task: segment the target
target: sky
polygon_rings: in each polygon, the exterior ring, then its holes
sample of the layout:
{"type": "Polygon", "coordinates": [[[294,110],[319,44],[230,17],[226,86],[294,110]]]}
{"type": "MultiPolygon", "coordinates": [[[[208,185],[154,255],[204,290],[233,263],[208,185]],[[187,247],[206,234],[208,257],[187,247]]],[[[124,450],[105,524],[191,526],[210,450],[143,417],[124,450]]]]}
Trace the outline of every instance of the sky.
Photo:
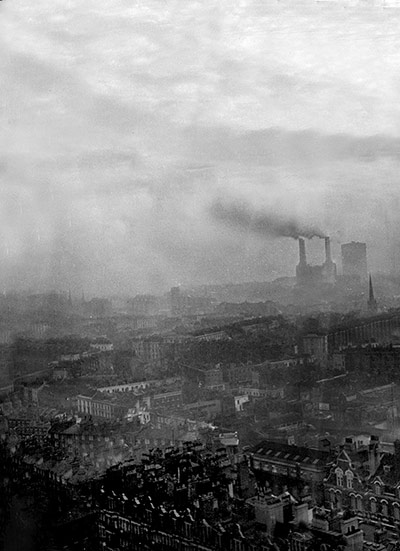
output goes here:
{"type": "MultiPolygon", "coordinates": [[[[400,270],[400,11],[393,0],[372,1],[288,0],[196,0],[185,2],[174,0],[2,0],[0,8],[0,289],[63,290],[98,295],[164,291],[175,285],[269,280],[294,274],[298,259],[296,239],[260,233],[216,215],[216,205],[243,205],[257,217],[270,214],[318,229],[332,238],[333,255],[340,265],[340,244],[353,240],[367,242],[370,271],[400,270]]],[[[322,262],[323,241],[315,237],[307,243],[311,261],[322,262]]]]}

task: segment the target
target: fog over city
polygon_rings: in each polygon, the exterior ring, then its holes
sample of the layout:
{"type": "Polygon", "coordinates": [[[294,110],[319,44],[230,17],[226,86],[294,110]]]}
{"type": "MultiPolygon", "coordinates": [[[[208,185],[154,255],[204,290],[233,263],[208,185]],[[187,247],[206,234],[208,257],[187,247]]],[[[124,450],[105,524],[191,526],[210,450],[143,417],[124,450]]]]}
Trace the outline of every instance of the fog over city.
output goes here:
{"type": "MultiPolygon", "coordinates": [[[[112,2],[43,0],[4,0],[0,7],[1,118],[0,283],[2,290],[72,289],[74,293],[158,292],[176,285],[267,280],[295,274],[298,244],[283,231],[256,231],[261,216],[272,216],[297,228],[317,228],[332,239],[332,255],[338,259],[341,242],[356,240],[367,242],[370,269],[374,272],[400,268],[399,215],[400,106],[399,102],[400,10],[338,2],[288,1],[228,1],[116,0],[112,2]],[[246,216],[232,225],[225,214],[233,204],[246,216]]],[[[321,242],[316,238],[308,248],[317,255],[321,242]]]]}

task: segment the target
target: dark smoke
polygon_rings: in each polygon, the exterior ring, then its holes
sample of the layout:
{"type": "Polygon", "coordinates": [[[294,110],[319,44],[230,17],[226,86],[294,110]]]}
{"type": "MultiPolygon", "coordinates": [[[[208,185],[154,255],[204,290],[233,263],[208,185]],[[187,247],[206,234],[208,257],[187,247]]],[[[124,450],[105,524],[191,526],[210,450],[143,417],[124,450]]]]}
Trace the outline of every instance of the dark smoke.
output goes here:
{"type": "Polygon", "coordinates": [[[314,237],[325,238],[324,232],[312,226],[302,224],[295,219],[275,213],[254,210],[251,206],[237,203],[226,203],[219,201],[212,204],[210,211],[214,219],[229,226],[246,231],[250,231],[262,235],[267,235],[277,237],[290,237],[296,239],[302,237],[310,239],[314,237]]]}

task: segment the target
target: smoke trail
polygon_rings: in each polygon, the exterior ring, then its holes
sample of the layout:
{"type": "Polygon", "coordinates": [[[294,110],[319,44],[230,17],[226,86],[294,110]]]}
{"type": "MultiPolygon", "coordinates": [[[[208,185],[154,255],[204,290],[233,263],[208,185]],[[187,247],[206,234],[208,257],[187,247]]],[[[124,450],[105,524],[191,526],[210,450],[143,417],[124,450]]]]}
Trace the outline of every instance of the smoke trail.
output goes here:
{"type": "Polygon", "coordinates": [[[216,201],[211,205],[210,212],[214,219],[227,225],[235,228],[253,232],[262,235],[267,235],[277,237],[290,237],[296,239],[303,237],[310,239],[314,237],[325,238],[324,232],[312,226],[304,225],[295,219],[275,213],[268,213],[254,210],[251,206],[237,203],[227,203],[220,201],[216,201]]]}

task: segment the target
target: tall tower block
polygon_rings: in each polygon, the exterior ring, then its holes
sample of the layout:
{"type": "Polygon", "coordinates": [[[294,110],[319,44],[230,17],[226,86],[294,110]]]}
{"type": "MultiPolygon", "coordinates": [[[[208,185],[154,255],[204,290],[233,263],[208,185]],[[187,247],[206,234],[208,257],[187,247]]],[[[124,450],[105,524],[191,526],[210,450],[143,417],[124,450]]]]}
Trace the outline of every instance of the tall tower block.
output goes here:
{"type": "Polygon", "coordinates": [[[343,276],[355,278],[359,279],[360,283],[366,283],[368,279],[367,262],[367,252],[365,243],[357,242],[352,242],[341,245],[342,259],[342,264],[343,276]]]}

